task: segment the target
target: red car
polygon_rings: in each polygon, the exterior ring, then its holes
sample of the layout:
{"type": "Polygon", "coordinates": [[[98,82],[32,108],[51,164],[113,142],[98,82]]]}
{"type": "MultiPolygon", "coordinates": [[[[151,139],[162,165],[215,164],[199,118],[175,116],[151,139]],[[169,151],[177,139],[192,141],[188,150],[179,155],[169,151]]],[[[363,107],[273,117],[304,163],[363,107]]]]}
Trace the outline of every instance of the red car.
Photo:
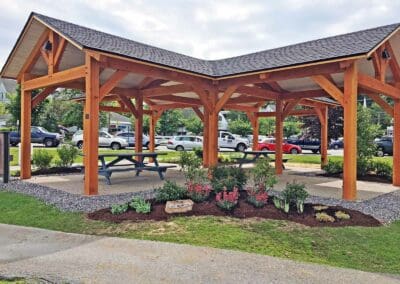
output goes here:
{"type": "MultiPolygon", "coordinates": [[[[275,143],[275,139],[268,139],[258,144],[258,150],[261,151],[275,151],[275,147],[276,147],[275,143]]],[[[284,142],[283,145],[283,152],[287,154],[298,154],[302,152],[302,148],[297,145],[291,144],[284,142]]]]}

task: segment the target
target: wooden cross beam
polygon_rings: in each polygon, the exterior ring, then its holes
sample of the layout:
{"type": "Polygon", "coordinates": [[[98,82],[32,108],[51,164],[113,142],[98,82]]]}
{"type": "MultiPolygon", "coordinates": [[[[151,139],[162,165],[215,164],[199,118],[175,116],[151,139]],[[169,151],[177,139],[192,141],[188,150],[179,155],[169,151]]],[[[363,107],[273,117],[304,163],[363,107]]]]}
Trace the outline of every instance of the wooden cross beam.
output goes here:
{"type": "Polygon", "coordinates": [[[343,93],[331,80],[331,79],[325,76],[321,75],[315,75],[317,76],[313,76],[310,78],[337,101],[342,105],[343,105],[344,101],[344,97],[343,93]]]}
{"type": "Polygon", "coordinates": [[[100,88],[100,101],[114,89],[118,83],[119,82],[129,74],[127,71],[124,71],[118,70],[114,72],[110,77],[100,88]]]}
{"type": "Polygon", "coordinates": [[[400,89],[388,84],[381,81],[370,76],[366,75],[362,73],[358,73],[358,84],[363,88],[369,91],[376,93],[380,93],[393,98],[396,99],[400,99],[400,89]]]}

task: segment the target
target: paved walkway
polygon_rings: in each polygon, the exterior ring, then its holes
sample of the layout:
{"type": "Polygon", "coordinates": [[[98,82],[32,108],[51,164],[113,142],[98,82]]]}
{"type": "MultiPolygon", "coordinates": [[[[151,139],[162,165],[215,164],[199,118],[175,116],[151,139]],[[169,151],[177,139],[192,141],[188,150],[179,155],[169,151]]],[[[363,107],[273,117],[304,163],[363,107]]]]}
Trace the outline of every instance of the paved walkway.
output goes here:
{"type": "Polygon", "coordinates": [[[400,283],[400,279],[394,276],[383,275],[319,265],[298,262],[260,255],[208,248],[166,243],[72,234],[0,224],[0,275],[10,277],[14,276],[36,278],[43,278],[50,281],[60,282],[113,283],[249,283],[400,283]]]}

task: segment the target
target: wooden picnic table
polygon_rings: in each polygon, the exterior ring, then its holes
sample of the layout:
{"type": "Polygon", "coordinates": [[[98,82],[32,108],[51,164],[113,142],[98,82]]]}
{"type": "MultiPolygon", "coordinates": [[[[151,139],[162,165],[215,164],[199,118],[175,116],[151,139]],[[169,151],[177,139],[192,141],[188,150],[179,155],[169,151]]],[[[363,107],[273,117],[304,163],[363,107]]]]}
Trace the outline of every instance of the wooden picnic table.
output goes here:
{"type": "Polygon", "coordinates": [[[98,158],[101,163],[99,170],[99,174],[105,177],[107,181],[107,184],[111,184],[111,176],[113,172],[136,171],[136,177],[143,171],[154,171],[158,172],[160,179],[163,180],[164,178],[164,173],[170,168],[177,167],[174,165],[160,166],[157,159],[158,155],[164,155],[167,153],[145,152],[139,153],[125,153],[99,154],[98,158]],[[152,158],[154,165],[150,165],[144,161],[147,158],[152,158]],[[114,159],[106,163],[106,158],[111,158],[109,157],[114,157],[114,159]],[[117,164],[122,161],[127,161],[131,163],[125,164],[117,164]]]}
{"type": "MultiPolygon", "coordinates": [[[[250,150],[246,150],[243,152],[243,156],[239,158],[235,158],[238,163],[239,163],[239,167],[241,168],[243,164],[248,163],[253,163],[261,157],[270,158],[268,155],[271,154],[275,154],[275,151],[266,151],[250,150]],[[253,156],[251,157],[253,158],[248,158],[249,155],[253,156]]],[[[288,159],[283,159],[283,162],[284,163],[288,161],[288,159]]],[[[283,169],[285,169],[285,166],[282,164],[283,169]]],[[[219,151],[225,153],[228,151],[219,151]]],[[[276,161],[273,159],[271,159],[271,161],[276,161]]]]}

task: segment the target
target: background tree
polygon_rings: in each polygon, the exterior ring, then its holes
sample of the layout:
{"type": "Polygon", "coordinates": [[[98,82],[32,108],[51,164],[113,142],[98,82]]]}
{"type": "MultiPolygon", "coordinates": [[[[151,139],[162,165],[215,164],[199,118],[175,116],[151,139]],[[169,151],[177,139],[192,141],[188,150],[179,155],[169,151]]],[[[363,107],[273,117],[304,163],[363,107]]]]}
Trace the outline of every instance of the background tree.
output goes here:
{"type": "Polygon", "coordinates": [[[240,119],[236,120],[230,121],[229,126],[229,131],[233,133],[233,134],[237,134],[242,136],[246,136],[247,135],[252,134],[252,127],[249,121],[241,120],[243,119],[240,119]]]}
{"type": "Polygon", "coordinates": [[[259,118],[259,133],[262,135],[266,135],[270,136],[274,134],[275,130],[275,119],[270,117],[262,117],[264,118],[259,118]]]}
{"type": "Polygon", "coordinates": [[[194,115],[184,120],[184,125],[187,131],[197,135],[203,132],[203,122],[196,116],[194,115]]]}
{"type": "Polygon", "coordinates": [[[172,135],[177,132],[178,132],[179,127],[183,126],[183,116],[182,111],[174,109],[175,110],[168,110],[164,112],[161,116],[159,120],[159,126],[160,124],[159,130],[162,135],[172,135]]]}
{"type": "Polygon", "coordinates": [[[288,137],[292,135],[296,135],[300,133],[301,131],[301,126],[302,124],[297,117],[291,116],[290,116],[285,120],[283,129],[285,138],[286,137],[288,137]]]}

